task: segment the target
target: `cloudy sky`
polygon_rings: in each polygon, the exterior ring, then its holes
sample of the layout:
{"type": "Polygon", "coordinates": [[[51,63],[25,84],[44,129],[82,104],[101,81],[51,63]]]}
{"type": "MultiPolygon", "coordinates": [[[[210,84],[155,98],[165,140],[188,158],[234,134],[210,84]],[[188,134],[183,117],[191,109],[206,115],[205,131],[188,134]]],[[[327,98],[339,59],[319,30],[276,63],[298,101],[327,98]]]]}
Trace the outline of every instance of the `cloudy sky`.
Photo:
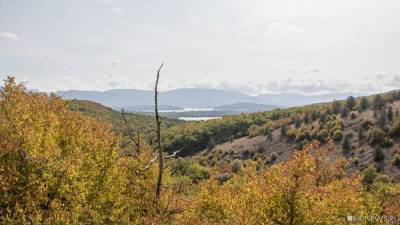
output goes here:
{"type": "Polygon", "coordinates": [[[253,94],[269,92],[288,92],[309,94],[339,92],[357,92],[368,93],[400,88],[400,1],[396,0],[203,0],[194,1],[180,0],[70,0],[0,0],[0,79],[11,74],[21,81],[28,81],[28,87],[47,91],[74,89],[103,90],[114,88],[129,88],[148,89],[152,87],[156,68],[165,61],[161,88],[166,89],[185,87],[207,87],[241,91],[253,94]]]}

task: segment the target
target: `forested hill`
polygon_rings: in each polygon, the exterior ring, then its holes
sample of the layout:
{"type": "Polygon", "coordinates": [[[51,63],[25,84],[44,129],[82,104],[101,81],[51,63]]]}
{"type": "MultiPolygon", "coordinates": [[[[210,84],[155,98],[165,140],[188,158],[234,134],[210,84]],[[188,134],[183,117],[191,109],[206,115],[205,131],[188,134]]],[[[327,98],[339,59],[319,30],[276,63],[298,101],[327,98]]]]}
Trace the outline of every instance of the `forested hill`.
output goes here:
{"type": "Polygon", "coordinates": [[[400,106],[400,91],[391,92],[372,96],[355,98],[350,96],[346,100],[286,109],[274,110],[270,112],[256,113],[237,116],[226,117],[220,120],[183,124],[179,126],[172,126],[167,133],[169,142],[167,146],[170,151],[174,149],[183,149],[182,154],[193,156],[203,164],[216,165],[230,164],[233,160],[253,160],[262,164],[272,164],[285,161],[290,157],[294,149],[301,149],[309,143],[317,141],[323,145],[329,143],[333,146],[332,157],[344,157],[349,164],[348,172],[363,170],[371,165],[376,165],[379,171],[386,173],[396,180],[400,180],[400,118],[399,114],[400,106]]]}
{"type": "MultiPolygon", "coordinates": [[[[84,100],[67,100],[67,105],[70,110],[80,112],[87,116],[95,118],[113,125],[115,129],[122,131],[125,126],[121,112],[117,111],[105,106],[95,102],[84,100]]],[[[154,130],[155,124],[154,117],[132,113],[125,113],[125,116],[129,124],[133,129],[138,130],[144,134],[148,133],[150,130],[154,130]]],[[[163,118],[163,127],[168,127],[179,124],[184,123],[184,121],[173,119],[167,118],[163,118]]]]}

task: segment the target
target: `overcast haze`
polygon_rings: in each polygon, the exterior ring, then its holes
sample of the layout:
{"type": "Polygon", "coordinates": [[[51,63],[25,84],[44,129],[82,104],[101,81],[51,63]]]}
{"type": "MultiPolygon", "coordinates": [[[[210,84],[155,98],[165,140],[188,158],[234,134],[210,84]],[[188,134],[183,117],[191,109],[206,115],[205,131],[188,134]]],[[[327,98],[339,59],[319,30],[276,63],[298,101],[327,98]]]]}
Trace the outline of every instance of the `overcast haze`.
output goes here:
{"type": "Polygon", "coordinates": [[[0,0],[0,78],[10,75],[16,76],[19,81],[28,81],[28,87],[47,91],[75,89],[102,90],[117,88],[149,89],[153,84],[155,71],[161,62],[165,62],[161,86],[163,90],[184,87],[203,87],[236,90],[252,94],[272,92],[286,92],[311,94],[320,93],[353,92],[369,93],[400,88],[400,0],[278,0],[274,1],[262,0],[203,0],[199,1],[177,0],[162,1],[84,0],[59,1],[55,0],[0,0]]]}

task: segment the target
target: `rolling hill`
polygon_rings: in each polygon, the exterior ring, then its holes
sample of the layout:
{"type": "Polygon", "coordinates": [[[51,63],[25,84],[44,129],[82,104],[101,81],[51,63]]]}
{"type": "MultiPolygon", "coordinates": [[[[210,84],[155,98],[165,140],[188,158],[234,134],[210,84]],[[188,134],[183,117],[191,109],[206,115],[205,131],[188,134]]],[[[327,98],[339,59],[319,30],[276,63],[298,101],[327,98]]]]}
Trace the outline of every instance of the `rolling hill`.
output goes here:
{"type": "MultiPolygon", "coordinates": [[[[221,106],[242,103],[246,103],[270,105],[281,107],[290,107],[310,104],[331,101],[335,99],[343,99],[350,95],[355,95],[348,93],[341,94],[315,95],[310,96],[294,94],[264,94],[257,96],[252,96],[238,92],[214,89],[183,88],[174,90],[160,92],[159,100],[161,105],[191,108],[213,108],[221,106]]],[[[124,107],[145,106],[149,107],[153,105],[154,97],[153,91],[146,90],[126,89],[114,89],[105,91],[82,91],[78,90],[62,91],[56,93],[64,99],[70,99],[87,100],[97,102],[109,107],[115,107],[120,108],[124,107]]],[[[240,109],[243,110],[252,111],[250,104],[250,109],[240,109]]]]}

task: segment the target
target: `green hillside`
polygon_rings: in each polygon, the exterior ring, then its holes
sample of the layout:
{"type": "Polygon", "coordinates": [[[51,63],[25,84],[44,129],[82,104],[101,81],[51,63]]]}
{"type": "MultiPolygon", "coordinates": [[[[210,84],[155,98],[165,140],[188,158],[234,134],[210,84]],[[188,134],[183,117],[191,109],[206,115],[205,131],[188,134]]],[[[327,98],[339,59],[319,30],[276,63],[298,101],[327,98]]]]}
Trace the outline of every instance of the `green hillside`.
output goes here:
{"type": "MultiPolygon", "coordinates": [[[[67,100],[67,105],[70,110],[74,111],[78,111],[82,113],[87,116],[91,117],[96,118],[104,122],[111,123],[117,131],[122,131],[125,129],[125,125],[123,121],[122,113],[105,106],[95,102],[83,100],[67,100]]],[[[141,131],[144,134],[148,133],[150,130],[154,130],[154,117],[132,113],[127,113],[126,111],[125,115],[127,120],[129,124],[133,129],[141,131]]],[[[166,128],[175,125],[184,123],[184,121],[174,119],[164,118],[162,125],[166,128]]]]}

